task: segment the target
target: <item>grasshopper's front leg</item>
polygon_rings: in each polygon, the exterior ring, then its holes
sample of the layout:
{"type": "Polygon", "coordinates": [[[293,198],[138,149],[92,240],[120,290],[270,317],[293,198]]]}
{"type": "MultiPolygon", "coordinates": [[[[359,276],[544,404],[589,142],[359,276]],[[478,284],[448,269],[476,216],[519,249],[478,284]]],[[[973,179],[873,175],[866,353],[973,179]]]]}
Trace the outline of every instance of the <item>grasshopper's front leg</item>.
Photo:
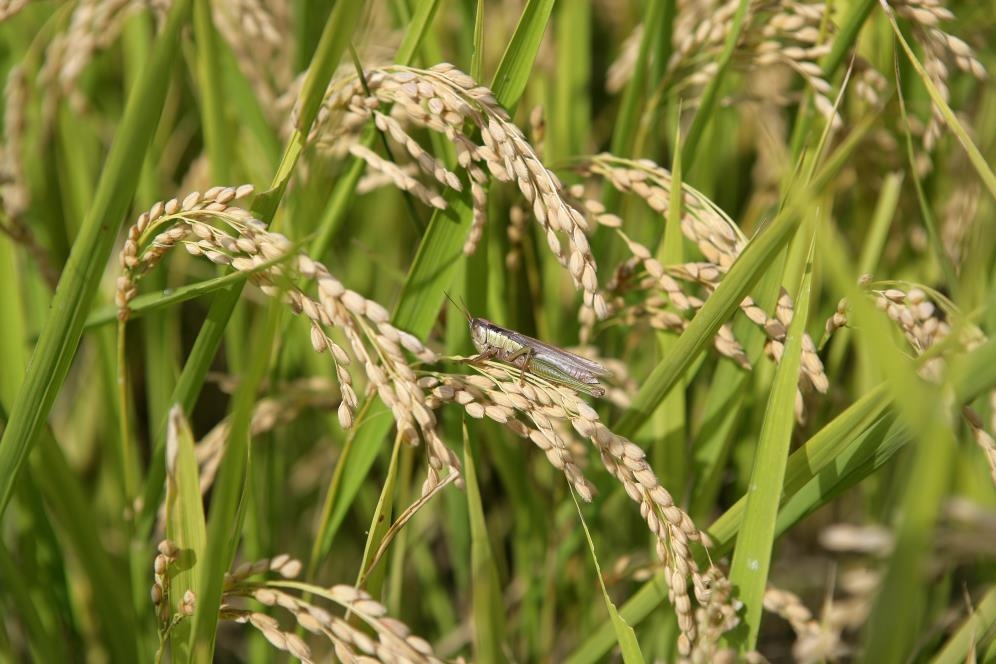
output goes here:
{"type": "Polygon", "coordinates": [[[466,362],[473,364],[480,363],[487,360],[496,359],[500,350],[495,347],[491,347],[475,356],[467,359],[466,362]]]}

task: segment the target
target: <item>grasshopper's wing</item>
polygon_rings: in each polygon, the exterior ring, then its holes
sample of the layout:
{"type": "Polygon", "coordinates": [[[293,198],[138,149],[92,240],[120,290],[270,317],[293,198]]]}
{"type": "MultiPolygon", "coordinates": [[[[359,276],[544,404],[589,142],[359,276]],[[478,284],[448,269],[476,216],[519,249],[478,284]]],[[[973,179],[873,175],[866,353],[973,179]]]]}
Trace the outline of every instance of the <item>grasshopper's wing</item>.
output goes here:
{"type": "Polygon", "coordinates": [[[581,376],[587,373],[593,378],[610,376],[611,372],[597,362],[554,346],[529,336],[509,329],[507,333],[510,339],[523,346],[533,348],[533,358],[552,364],[571,368],[576,376],[581,376]]]}

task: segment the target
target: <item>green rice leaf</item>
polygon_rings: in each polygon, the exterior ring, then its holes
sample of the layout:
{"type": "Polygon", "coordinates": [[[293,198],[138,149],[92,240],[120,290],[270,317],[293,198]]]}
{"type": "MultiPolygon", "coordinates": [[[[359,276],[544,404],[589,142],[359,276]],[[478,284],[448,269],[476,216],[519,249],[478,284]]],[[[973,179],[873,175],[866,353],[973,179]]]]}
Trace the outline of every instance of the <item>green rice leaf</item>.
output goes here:
{"type": "Polygon", "coordinates": [[[996,176],[989,165],[989,161],[984,157],[975,143],[942,94],[929,76],[903,35],[897,23],[892,8],[885,12],[896,38],[924,85],[935,107],[939,109],[948,127],[958,140],[992,198],[996,200],[996,176]]]}
{"type": "Polygon", "coordinates": [[[475,466],[475,445],[470,441],[465,422],[463,428],[464,450],[464,474],[471,539],[472,593],[472,606],[474,629],[474,651],[476,661],[500,662],[506,660],[502,645],[505,628],[505,610],[498,570],[495,563],[488,527],[485,517],[475,466]]]}
{"type": "Polygon", "coordinates": [[[794,407],[798,385],[802,346],[810,300],[814,246],[811,240],[804,275],[794,300],[794,313],[766,409],[750,479],[743,521],[734,552],[730,574],[730,582],[739,589],[739,598],[745,606],[743,617],[749,634],[741,642],[741,651],[755,650],[760,626],[764,592],[768,582],[777,517],[794,422],[794,407]]]}
{"type": "Polygon", "coordinates": [[[633,629],[620,614],[608,593],[593,541],[576,495],[572,492],[580,523],[583,529],[598,579],[602,597],[609,615],[623,659],[626,664],[642,664],[644,660],[640,647],[633,629]]]}
{"type": "Polygon", "coordinates": [[[527,0],[514,34],[505,51],[491,85],[497,99],[508,108],[513,108],[519,100],[533,71],[534,63],[554,5],[554,0],[527,0]]]}
{"type": "MultiPolygon", "coordinates": [[[[182,410],[175,406],[170,410],[166,450],[166,537],[178,547],[179,551],[175,569],[170,570],[169,607],[171,614],[178,614],[184,593],[197,587],[197,576],[203,564],[206,541],[205,517],[200,487],[200,475],[194,449],[194,440],[190,426],[182,410]]],[[[190,655],[187,642],[190,632],[190,620],[183,620],[170,632],[172,658],[186,662],[190,655]]]]}

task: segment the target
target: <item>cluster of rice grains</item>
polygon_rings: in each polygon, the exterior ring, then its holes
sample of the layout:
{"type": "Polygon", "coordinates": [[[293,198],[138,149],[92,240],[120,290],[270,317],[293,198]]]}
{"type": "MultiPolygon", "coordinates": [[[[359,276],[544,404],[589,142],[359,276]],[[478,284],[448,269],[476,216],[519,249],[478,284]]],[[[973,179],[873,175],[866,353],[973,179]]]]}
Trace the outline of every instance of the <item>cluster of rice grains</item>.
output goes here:
{"type": "MultiPolygon", "coordinates": [[[[875,303],[894,322],[915,355],[921,359],[919,373],[926,381],[941,382],[949,356],[975,349],[987,340],[983,332],[966,317],[953,303],[938,292],[916,285],[900,282],[875,283],[867,275],[860,282],[875,303]]],[[[975,440],[989,465],[992,481],[996,486],[996,439],[992,434],[996,429],[996,395],[995,390],[989,397],[993,415],[987,427],[982,418],[969,406],[963,406],[962,412],[975,440]]],[[[848,302],[844,299],[838,303],[837,311],[826,321],[826,337],[848,324],[848,302]]]]}
{"type": "MultiPolygon", "coordinates": [[[[819,60],[830,51],[836,28],[826,2],[774,2],[770,0],[754,0],[748,4],[743,31],[733,53],[732,65],[754,77],[778,65],[797,74],[811,90],[816,110],[838,128],[842,122],[833,109],[831,85],[824,77],[819,60]]],[[[665,79],[671,91],[686,91],[686,107],[694,107],[697,96],[716,72],[718,57],[724,46],[740,4],[739,0],[691,3],[676,16],[675,34],[682,37],[675,43],[666,68],[665,79]]],[[[925,55],[924,65],[928,75],[946,102],[950,97],[949,82],[952,67],[982,81],[989,77],[968,42],[944,31],[944,24],[953,20],[955,15],[940,0],[889,0],[888,5],[897,16],[909,22],[913,39],[921,46],[925,55]]],[[[607,88],[613,92],[620,91],[633,73],[643,27],[641,23],[628,37],[609,71],[607,88]]],[[[864,60],[856,58],[854,62],[854,93],[875,107],[882,103],[881,93],[887,85],[884,77],[864,60]]],[[[922,130],[924,147],[928,153],[934,150],[944,125],[940,110],[934,107],[929,123],[922,130]]],[[[754,101],[767,104],[776,103],[786,104],[794,101],[788,81],[778,82],[779,89],[768,90],[754,101]]],[[[763,80],[770,83],[776,80],[769,76],[763,80]]]]}
{"type": "Polygon", "coordinates": [[[425,489],[429,491],[446,471],[457,471],[460,462],[439,437],[435,418],[404,352],[408,351],[422,362],[435,362],[436,354],[411,335],[392,326],[386,308],[346,288],[321,265],[299,251],[284,236],[270,231],[247,211],[230,203],[251,193],[251,186],[234,188],[218,187],[155,205],[131,227],[120,257],[122,273],[118,280],[116,297],[121,320],[128,318],[128,304],[137,292],[136,282],[170,250],[180,244],[189,252],[249,274],[249,278],[267,295],[278,297],[311,320],[311,343],[316,352],[328,352],[334,363],[342,397],[338,412],[340,423],[347,428],[352,425],[359,400],[353,386],[352,361],[359,363],[371,388],[393,412],[401,438],[408,442],[425,441],[430,467],[425,489]],[[353,357],[328,334],[328,328],[336,328],[347,341],[353,357]],[[305,291],[309,284],[314,296],[305,291]]]}
{"type": "Polygon", "coordinates": [[[25,114],[29,89],[26,73],[22,66],[14,65],[8,73],[4,87],[3,134],[0,144],[0,200],[3,214],[0,214],[0,231],[26,250],[39,268],[48,285],[54,290],[58,277],[51,258],[32,230],[25,217],[30,207],[30,192],[25,175],[25,148],[24,143],[27,118],[25,114]]]}
{"type": "Polygon", "coordinates": [[[214,22],[219,34],[233,51],[234,61],[252,88],[255,97],[268,120],[276,127],[286,116],[291,102],[285,91],[297,94],[298,88],[294,81],[292,62],[293,49],[288,48],[286,35],[292,33],[291,7],[285,3],[262,0],[231,0],[211,4],[214,22]]]}
{"type": "Polygon", "coordinates": [[[590,502],[595,490],[582,473],[583,459],[571,443],[575,434],[591,442],[608,472],[622,484],[630,498],[639,505],[641,515],[656,540],[657,555],[664,566],[670,600],[676,611],[680,630],[679,649],[683,656],[695,655],[695,661],[708,661],[708,655],[714,652],[721,634],[736,625],[737,617],[728,580],[714,564],[702,571],[691,552],[690,543],[707,544],[705,536],[660,483],[640,447],[613,432],[601,422],[596,412],[572,390],[546,382],[539,377],[528,375],[520,382],[518,373],[501,363],[487,362],[476,366],[481,375],[433,374],[422,379],[421,384],[431,390],[430,405],[437,407],[445,403],[459,404],[472,418],[487,418],[501,424],[517,435],[529,439],[544,453],[551,464],[563,473],[581,498],[590,502]],[[694,608],[688,590],[691,585],[698,606],[694,608]]]}
{"type": "MultiPolygon", "coordinates": [[[[825,78],[819,60],[830,51],[831,43],[826,3],[755,0],[748,3],[743,28],[733,54],[732,64],[737,70],[764,82],[765,93],[736,100],[769,105],[774,104],[783,106],[796,101],[789,79],[770,75],[780,68],[797,74],[812,92],[815,109],[828,121],[839,127],[842,121],[833,109],[832,86],[825,78]]],[[[741,4],[738,0],[689,3],[685,10],[677,13],[674,31],[676,37],[660,88],[682,96],[686,108],[694,108],[704,88],[717,73],[720,57],[741,4]]],[[[609,73],[607,86],[611,92],[620,90],[631,77],[635,67],[643,26],[639,25],[625,42],[609,73]]],[[[858,92],[869,101],[877,101],[876,90],[882,87],[881,78],[873,69],[863,67],[858,70],[860,82],[858,92]]]]}
{"type": "Polygon", "coordinates": [[[112,47],[118,40],[129,17],[142,11],[151,10],[161,20],[169,6],[167,0],[82,0],[75,3],[68,18],[68,25],[55,33],[47,44],[43,62],[38,73],[38,82],[45,95],[43,114],[47,125],[53,121],[57,103],[64,98],[80,113],[89,108],[90,102],[81,82],[85,71],[98,54],[112,47]]]}
{"type": "MultiPolygon", "coordinates": [[[[621,222],[617,216],[607,213],[599,202],[586,198],[583,187],[574,188],[571,193],[584,201],[582,205],[597,223],[616,229],[632,256],[619,265],[605,287],[604,295],[610,315],[617,316],[628,325],[642,321],[657,329],[681,332],[709,294],[716,288],[727,270],[746,245],[747,240],[733,221],[707,198],[687,185],[683,185],[680,227],[684,236],[695,244],[704,257],[703,261],[663,266],[646,247],[628,237],[620,228],[621,222]],[[703,289],[701,298],[691,291],[695,288],[703,289]]],[[[667,170],[648,160],[633,161],[604,154],[591,158],[584,168],[585,173],[599,177],[616,190],[635,195],[665,220],[669,210],[672,181],[667,170]]],[[[783,290],[779,296],[774,317],[770,316],[748,295],[739,303],[742,313],[765,333],[765,354],[774,361],[780,360],[793,311],[792,298],[783,290]]],[[[804,395],[814,391],[823,395],[829,389],[829,382],[812,340],[807,334],[804,338],[795,416],[801,420],[804,413],[804,395]]],[[[714,341],[715,350],[747,369],[751,368],[749,360],[728,323],[720,328],[714,341]]],[[[593,311],[581,310],[582,339],[588,339],[597,321],[593,311]]]]}
{"type": "MultiPolygon", "coordinates": [[[[747,4],[743,27],[731,57],[730,66],[749,80],[728,104],[737,106],[743,124],[758,130],[745,132],[757,138],[758,161],[754,174],[773,188],[777,187],[777,174],[784,166],[783,142],[788,138],[783,108],[800,102],[796,81],[801,80],[811,95],[814,109],[837,131],[848,126],[834,106],[835,91],[820,65],[839,35],[836,23],[846,15],[830,2],[752,0],[747,4]]],[[[708,82],[715,76],[718,63],[741,3],[737,0],[685,3],[675,18],[675,40],[657,93],[666,92],[674,101],[680,97],[686,109],[694,109],[708,82]]],[[[947,26],[956,16],[941,0],[887,0],[881,9],[895,13],[909,29],[909,34],[923,60],[925,72],[945,102],[949,102],[952,77],[958,70],[981,82],[990,78],[969,43],[947,31],[947,26]]],[[[873,146],[862,159],[874,160],[875,167],[857,168],[864,178],[869,171],[894,168],[906,158],[896,133],[908,130],[919,137],[921,149],[915,155],[917,170],[921,176],[933,169],[933,157],[947,124],[937,104],[914,107],[907,127],[875,127],[868,137],[873,146]]],[[[859,100],[876,114],[889,102],[890,70],[880,62],[873,64],[854,51],[847,55],[851,73],[846,96],[859,100]]],[[[644,28],[641,23],[630,33],[608,73],[607,89],[618,93],[632,77],[644,28]]]]}
{"type": "MultiPolygon", "coordinates": [[[[809,580],[802,584],[810,595],[817,591],[823,594],[819,615],[815,615],[794,592],[768,585],[763,598],[764,610],[779,616],[787,622],[796,638],[791,650],[793,661],[804,664],[852,659],[860,655],[851,638],[866,624],[880,591],[887,568],[885,563],[895,550],[896,538],[889,528],[874,524],[856,524],[845,521],[830,523],[821,529],[818,539],[818,552],[798,555],[784,564],[803,570],[809,580]],[[814,572],[829,564],[834,568],[825,587],[815,588],[823,575],[814,572]]],[[[952,570],[967,562],[992,555],[996,541],[996,520],[986,507],[966,498],[954,497],[945,500],[940,511],[936,538],[928,545],[927,574],[931,582],[941,583],[952,570]]],[[[852,516],[842,512],[841,518],[848,519],[852,516]]]]}
{"type": "MultiPolygon", "coordinates": [[[[387,609],[363,590],[352,586],[340,585],[325,588],[291,581],[301,573],[302,564],[284,553],[275,557],[244,563],[225,575],[220,616],[220,620],[247,624],[259,631],[273,646],[308,664],[323,660],[313,656],[311,649],[294,629],[285,629],[272,615],[247,608],[246,600],[251,599],[267,607],[279,608],[291,615],[298,628],[328,640],[339,662],[362,661],[440,663],[427,640],[413,634],[404,623],[387,615],[387,609]],[[344,617],[315,602],[321,598],[346,612],[344,617]],[[279,578],[254,578],[267,573],[275,573],[279,578]]],[[[168,539],[159,543],[154,565],[153,603],[157,606],[161,637],[164,641],[177,620],[193,614],[196,599],[190,590],[186,590],[180,603],[180,615],[169,616],[166,598],[179,554],[179,548],[168,539]]]]}
{"type": "Polygon", "coordinates": [[[796,637],[792,650],[793,661],[807,663],[838,659],[849,651],[842,644],[841,632],[842,628],[838,621],[830,622],[825,615],[819,619],[815,618],[799,597],[789,591],[769,586],[764,593],[763,604],[765,610],[781,617],[789,624],[796,637]]]}
{"type": "MultiPolygon", "coordinates": [[[[924,68],[946,104],[950,101],[949,79],[951,66],[964,72],[981,81],[989,78],[986,69],[976,57],[971,47],[963,40],[944,31],[942,26],[955,18],[953,13],[938,0],[891,0],[889,4],[898,16],[908,21],[914,38],[924,50],[924,68]]],[[[934,151],[946,123],[939,108],[934,104],[929,122],[923,130],[923,147],[928,154],[934,151]]]]}
{"type": "MultiPolygon", "coordinates": [[[[541,161],[534,148],[496,100],[492,91],[445,62],[425,70],[395,65],[369,70],[362,80],[355,76],[332,82],[311,138],[350,140],[370,120],[410,159],[413,167],[438,186],[460,191],[464,185],[459,177],[426,150],[409,134],[408,127],[422,128],[443,134],[455,147],[459,167],[467,173],[473,206],[473,221],[464,252],[473,253],[486,218],[487,186],[490,179],[514,184],[531,207],[535,220],[542,226],[550,251],[569,273],[576,287],[582,292],[585,303],[603,317],[607,312],[597,284],[597,266],[587,241],[588,223],[583,214],[569,203],[559,179],[541,161]],[[337,117],[330,132],[322,132],[332,116],[337,117]],[[468,127],[480,133],[481,145],[468,132],[468,127]]],[[[442,195],[404,169],[388,161],[363,145],[352,143],[349,151],[401,190],[407,191],[434,208],[447,206],[442,195]]]]}

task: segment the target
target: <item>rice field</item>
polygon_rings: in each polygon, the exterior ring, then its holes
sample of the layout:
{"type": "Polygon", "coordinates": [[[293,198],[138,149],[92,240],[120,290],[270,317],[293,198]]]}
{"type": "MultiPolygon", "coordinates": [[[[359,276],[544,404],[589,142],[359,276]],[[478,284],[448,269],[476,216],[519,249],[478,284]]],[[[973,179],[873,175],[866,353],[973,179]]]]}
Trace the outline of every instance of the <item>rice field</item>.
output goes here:
{"type": "Polygon", "coordinates": [[[0,4],[0,75],[4,81],[0,189],[0,661],[77,662],[945,662],[996,662],[996,155],[996,15],[991,4],[949,1],[545,0],[338,2],[259,0],[3,0],[0,4]]]}

